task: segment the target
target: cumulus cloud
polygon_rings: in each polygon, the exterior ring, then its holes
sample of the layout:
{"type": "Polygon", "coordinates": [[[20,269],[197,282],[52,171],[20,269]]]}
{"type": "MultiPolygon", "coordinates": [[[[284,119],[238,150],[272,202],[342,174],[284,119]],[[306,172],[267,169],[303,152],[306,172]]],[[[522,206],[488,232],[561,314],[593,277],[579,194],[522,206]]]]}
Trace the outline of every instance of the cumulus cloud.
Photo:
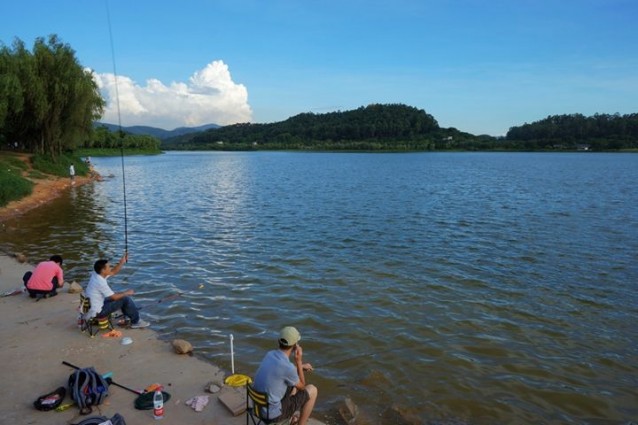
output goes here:
{"type": "Polygon", "coordinates": [[[233,81],[227,65],[220,60],[210,63],[202,69],[195,72],[187,82],[171,82],[168,86],[156,79],[148,79],[145,85],[140,85],[127,76],[118,75],[116,87],[114,74],[93,74],[100,90],[107,103],[102,121],[110,123],[118,123],[116,88],[119,95],[119,105],[123,126],[144,125],[157,127],[169,130],[184,126],[192,127],[211,123],[222,125],[252,121],[252,111],[248,102],[248,95],[246,87],[233,81]]]}

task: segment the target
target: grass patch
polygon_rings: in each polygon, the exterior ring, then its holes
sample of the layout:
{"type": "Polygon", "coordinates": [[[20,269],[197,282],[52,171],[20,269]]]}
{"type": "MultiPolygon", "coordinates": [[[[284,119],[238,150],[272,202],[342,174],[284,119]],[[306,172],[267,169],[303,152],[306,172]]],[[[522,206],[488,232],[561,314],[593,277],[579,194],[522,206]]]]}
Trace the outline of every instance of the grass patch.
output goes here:
{"type": "Polygon", "coordinates": [[[6,167],[6,162],[3,160],[1,165],[5,165],[0,168],[0,208],[6,205],[11,201],[19,199],[32,194],[34,183],[21,176],[21,173],[17,173],[6,167]]]}
{"type": "Polygon", "coordinates": [[[45,155],[34,155],[31,160],[34,169],[45,174],[49,174],[61,177],[69,177],[69,166],[73,163],[75,170],[75,174],[81,176],[86,176],[89,172],[89,167],[79,156],[64,154],[55,158],[45,155]]]}
{"type": "Polygon", "coordinates": [[[27,176],[32,179],[46,179],[48,176],[45,174],[37,170],[31,170],[28,174],[27,176]]]}
{"type": "Polygon", "coordinates": [[[4,168],[10,169],[18,171],[23,171],[27,170],[28,166],[26,162],[15,156],[7,155],[0,158],[0,165],[4,168]]]}

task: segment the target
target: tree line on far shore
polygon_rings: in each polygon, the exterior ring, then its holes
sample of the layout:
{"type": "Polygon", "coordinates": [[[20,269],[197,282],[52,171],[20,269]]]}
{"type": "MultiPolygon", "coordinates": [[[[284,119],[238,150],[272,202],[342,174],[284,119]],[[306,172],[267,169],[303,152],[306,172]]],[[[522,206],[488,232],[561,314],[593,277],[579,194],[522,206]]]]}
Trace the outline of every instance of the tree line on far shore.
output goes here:
{"type": "Polygon", "coordinates": [[[507,132],[506,140],[518,142],[519,146],[527,150],[550,149],[559,149],[577,145],[588,144],[591,150],[601,151],[627,149],[638,149],[638,113],[622,115],[618,114],[596,114],[588,117],[581,114],[554,115],[530,124],[526,123],[521,126],[513,127],[507,132]]]}
{"type": "Polygon", "coordinates": [[[601,151],[626,149],[631,150],[638,149],[638,114],[620,115],[595,114],[592,118],[578,114],[551,116],[533,123],[511,128],[505,137],[494,137],[487,135],[475,135],[452,128],[441,128],[434,117],[423,110],[401,104],[372,104],[355,110],[322,114],[303,113],[283,121],[269,124],[236,124],[164,140],[162,144],[162,149],[209,150],[328,150],[405,151],[454,150],[477,151],[504,150],[508,151],[577,150],[585,146],[587,150],[601,151]]]}

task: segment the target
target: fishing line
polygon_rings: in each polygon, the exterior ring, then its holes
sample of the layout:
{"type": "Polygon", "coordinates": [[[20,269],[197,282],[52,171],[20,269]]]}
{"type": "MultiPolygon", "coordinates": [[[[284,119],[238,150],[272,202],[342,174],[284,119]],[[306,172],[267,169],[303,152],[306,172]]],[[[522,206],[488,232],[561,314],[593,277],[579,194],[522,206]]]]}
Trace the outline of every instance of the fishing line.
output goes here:
{"type": "Polygon", "coordinates": [[[110,43],[112,59],[115,88],[118,120],[118,125],[119,129],[118,133],[120,140],[121,165],[122,169],[123,194],[124,218],[125,253],[128,253],[128,231],[127,208],[126,187],[126,183],[124,161],[124,142],[121,119],[120,103],[119,98],[118,80],[116,66],[114,47],[109,7],[108,0],[105,0],[110,43]]]}

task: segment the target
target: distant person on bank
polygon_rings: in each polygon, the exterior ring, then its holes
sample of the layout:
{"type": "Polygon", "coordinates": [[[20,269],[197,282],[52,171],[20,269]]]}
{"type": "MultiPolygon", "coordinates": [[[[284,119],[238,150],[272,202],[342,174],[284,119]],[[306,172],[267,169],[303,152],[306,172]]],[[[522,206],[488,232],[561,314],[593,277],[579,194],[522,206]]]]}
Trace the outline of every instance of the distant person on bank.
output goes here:
{"type": "Polygon", "coordinates": [[[253,386],[257,391],[267,393],[269,402],[269,421],[278,422],[292,417],[295,424],[295,412],[300,411],[297,425],[305,425],[311,414],[317,398],[318,390],[314,385],[307,385],[305,380],[304,371],[312,371],[312,364],[303,362],[303,349],[298,343],[301,337],[297,329],[289,325],[281,330],[278,342],[279,348],[268,352],[263,359],[256,373],[253,386]],[[294,353],[294,366],[288,358],[294,353]]]}
{"type": "Polygon", "coordinates": [[[63,260],[60,255],[52,255],[48,261],[40,262],[33,271],[26,272],[22,279],[31,299],[40,296],[46,298],[57,295],[57,288],[61,288],[64,283],[62,266],[63,260]]]}
{"type": "Polygon", "coordinates": [[[112,268],[108,260],[102,259],[95,262],[93,271],[85,291],[86,296],[90,299],[91,307],[89,311],[87,319],[95,317],[103,317],[121,309],[123,314],[130,319],[132,328],[144,328],[149,326],[150,324],[140,318],[138,310],[131,296],[135,293],[132,289],[127,290],[123,292],[114,292],[110,287],[107,281],[109,277],[116,275],[127,261],[129,254],[125,254],[120,260],[116,266],[112,268]]]}
{"type": "Polygon", "coordinates": [[[69,168],[69,171],[70,177],[73,183],[75,176],[75,169],[73,164],[71,164],[69,168]]]}

